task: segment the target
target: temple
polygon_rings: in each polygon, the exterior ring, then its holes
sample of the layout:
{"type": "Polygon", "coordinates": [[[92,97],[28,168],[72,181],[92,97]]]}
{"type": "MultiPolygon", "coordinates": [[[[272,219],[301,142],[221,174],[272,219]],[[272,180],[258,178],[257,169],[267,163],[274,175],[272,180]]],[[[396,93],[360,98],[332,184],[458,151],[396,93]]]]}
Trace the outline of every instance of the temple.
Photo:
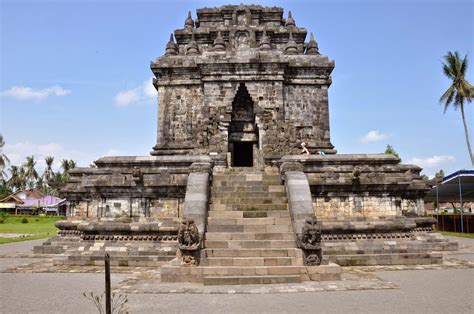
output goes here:
{"type": "Polygon", "coordinates": [[[56,263],[91,265],[99,263],[105,251],[112,252],[112,263],[125,266],[162,266],[161,281],[192,281],[214,284],[274,283],[340,279],[340,265],[377,265],[442,263],[442,250],[454,250],[457,246],[432,230],[433,219],[425,216],[423,197],[429,189],[421,178],[419,166],[401,164],[399,159],[390,155],[338,154],[330,140],[328,92],[335,63],[320,52],[314,35],[298,25],[289,11],[286,19],[282,8],[253,5],[227,5],[222,7],[198,9],[194,20],[190,12],[182,28],[174,31],[166,45],[164,54],[150,64],[155,77],[153,83],[158,92],[158,124],[157,141],[149,156],[105,157],[96,161],[97,168],[76,168],[70,172],[70,180],[59,191],[68,201],[68,220],[58,223],[61,234],[37,248],[38,252],[57,253],[56,263]],[[311,155],[301,155],[302,143],[306,145],[311,155]]]}

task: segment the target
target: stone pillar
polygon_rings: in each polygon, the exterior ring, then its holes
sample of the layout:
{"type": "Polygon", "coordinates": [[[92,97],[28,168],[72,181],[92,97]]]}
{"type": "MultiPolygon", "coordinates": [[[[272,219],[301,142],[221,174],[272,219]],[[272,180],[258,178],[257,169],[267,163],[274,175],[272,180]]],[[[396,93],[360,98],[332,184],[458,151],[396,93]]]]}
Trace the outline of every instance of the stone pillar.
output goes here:
{"type": "Polygon", "coordinates": [[[300,235],[305,224],[306,219],[314,217],[315,215],[309,184],[306,176],[303,171],[303,167],[300,163],[294,162],[286,162],[281,165],[280,173],[284,176],[289,208],[292,219],[293,227],[295,234],[300,235]]]}
{"type": "Polygon", "coordinates": [[[210,163],[193,163],[191,166],[191,172],[188,177],[184,205],[184,219],[192,219],[197,227],[201,235],[205,232],[205,228],[207,212],[209,200],[209,178],[212,167],[210,163]]]}

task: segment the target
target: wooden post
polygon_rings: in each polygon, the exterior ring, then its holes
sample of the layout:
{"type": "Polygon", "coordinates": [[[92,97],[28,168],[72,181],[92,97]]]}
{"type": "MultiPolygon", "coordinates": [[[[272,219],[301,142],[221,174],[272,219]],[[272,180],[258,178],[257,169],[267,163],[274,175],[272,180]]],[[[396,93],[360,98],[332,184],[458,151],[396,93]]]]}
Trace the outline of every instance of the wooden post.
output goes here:
{"type": "Polygon", "coordinates": [[[106,253],[105,256],[105,292],[106,310],[106,314],[112,314],[111,303],[111,291],[110,270],[110,257],[108,253],[106,253]]]}

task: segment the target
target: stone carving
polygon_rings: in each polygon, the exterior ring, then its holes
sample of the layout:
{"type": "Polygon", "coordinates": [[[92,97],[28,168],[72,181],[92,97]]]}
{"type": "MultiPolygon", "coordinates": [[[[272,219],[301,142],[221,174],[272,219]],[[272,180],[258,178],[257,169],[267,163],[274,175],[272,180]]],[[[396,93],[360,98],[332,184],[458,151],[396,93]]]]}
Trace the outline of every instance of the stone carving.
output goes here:
{"type": "Polygon", "coordinates": [[[293,33],[291,32],[290,31],[289,38],[287,45],[286,45],[284,53],[287,55],[294,55],[298,53],[297,46],[297,45],[294,39],[293,38],[293,33]]]}
{"type": "Polygon", "coordinates": [[[352,173],[352,179],[351,179],[353,184],[356,184],[354,185],[360,184],[360,180],[361,172],[357,167],[355,167],[352,173]]]}
{"type": "Polygon", "coordinates": [[[194,27],[194,25],[195,25],[193,20],[191,16],[191,12],[189,11],[188,10],[188,15],[185,21],[185,25],[184,23],[185,29],[191,29],[191,31],[194,27]]]}
{"type": "Polygon", "coordinates": [[[194,32],[193,34],[192,32],[191,40],[187,46],[186,49],[186,55],[197,55],[200,53],[199,48],[195,40],[194,32]]]}
{"type": "Polygon", "coordinates": [[[296,27],[296,24],[294,19],[293,19],[291,11],[289,11],[288,14],[288,18],[286,20],[285,26],[288,27],[296,27]]]}
{"type": "Polygon", "coordinates": [[[311,31],[310,40],[307,45],[306,48],[305,54],[314,55],[315,55],[319,54],[319,50],[317,42],[315,41],[313,33],[311,31]]]}
{"type": "Polygon", "coordinates": [[[267,35],[265,29],[263,33],[263,34],[260,40],[259,47],[260,50],[262,51],[266,51],[271,50],[271,43],[269,38],[267,35]]]}
{"type": "Polygon", "coordinates": [[[317,225],[317,221],[316,217],[307,218],[304,226],[303,226],[301,235],[299,237],[299,247],[303,250],[304,256],[304,261],[305,265],[310,266],[316,266],[321,264],[322,259],[321,240],[322,238],[321,227],[317,225]]]}
{"type": "Polygon", "coordinates": [[[132,172],[132,176],[135,182],[142,182],[143,180],[143,174],[140,168],[136,167],[134,167],[132,172]]]}
{"type": "Polygon", "coordinates": [[[220,31],[219,30],[216,38],[213,43],[214,51],[225,51],[226,49],[225,43],[224,39],[223,39],[220,31]]]}
{"type": "Polygon", "coordinates": [[[179,253],[181,260],[181,264],[184,266],[195,266],[199,265],[200,255],[201,241],[201,237],[198,229],[195,224],[193,219],[184,219],[178,231],[178,241],[179,253]]]}
{"type": "Polygon", "coordinates": [[[250,37],[248,32],[246,31],[240,31],[235,33],[235,45],[236,49],[245,49],[249,47],[249,43],[250,37]]]}
{"type": "Polygon", "coordinates": [[[166,46],[165,53],[165,55],[177,55],[179,51],[178,52],[178,48],[174,41],[173,33],[171,33],[169,41],[166,46]]]}

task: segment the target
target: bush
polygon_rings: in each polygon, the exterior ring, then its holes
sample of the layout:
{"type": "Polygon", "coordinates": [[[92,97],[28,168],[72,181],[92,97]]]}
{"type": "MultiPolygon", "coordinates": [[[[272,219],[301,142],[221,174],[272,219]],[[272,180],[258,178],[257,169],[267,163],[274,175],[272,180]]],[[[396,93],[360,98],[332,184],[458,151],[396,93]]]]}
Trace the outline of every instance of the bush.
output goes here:
{"type": "Polygon", "coordinates": [[[21,220],[21,224],[22,222],[24,224],[29,222],[27,218],[25,217],[24,216],[21,220]]]}
{"type": "Polygon", "coordinates": [[[0,216],[0,224],[3,224],[4,223],[6,219],[5,218],[0,216]]]}

